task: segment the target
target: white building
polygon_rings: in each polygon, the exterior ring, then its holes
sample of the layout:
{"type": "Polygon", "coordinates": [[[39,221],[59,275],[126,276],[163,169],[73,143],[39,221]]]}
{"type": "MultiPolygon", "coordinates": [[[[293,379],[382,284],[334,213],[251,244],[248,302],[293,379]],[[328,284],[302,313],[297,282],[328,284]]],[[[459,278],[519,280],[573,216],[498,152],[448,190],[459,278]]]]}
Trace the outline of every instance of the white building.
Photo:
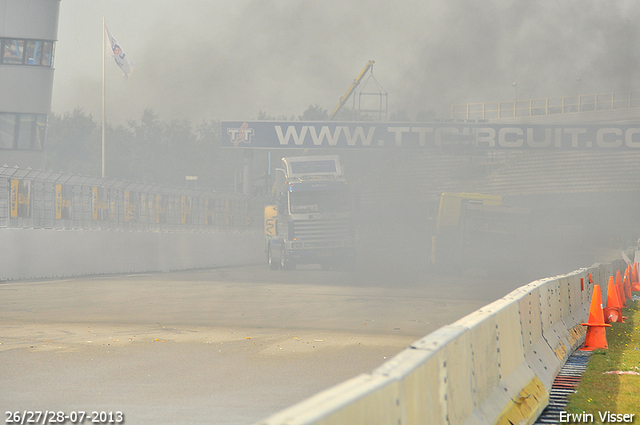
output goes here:
{"type": "Polygon", "coordinates": [[[57,34],[60,0],[0,0],[0,89],[0,165],[18,166],[22,168],[45,169],[45,154],[44,149],[47,117],[50,112],[54,70],[54,56],[57,34]]]}

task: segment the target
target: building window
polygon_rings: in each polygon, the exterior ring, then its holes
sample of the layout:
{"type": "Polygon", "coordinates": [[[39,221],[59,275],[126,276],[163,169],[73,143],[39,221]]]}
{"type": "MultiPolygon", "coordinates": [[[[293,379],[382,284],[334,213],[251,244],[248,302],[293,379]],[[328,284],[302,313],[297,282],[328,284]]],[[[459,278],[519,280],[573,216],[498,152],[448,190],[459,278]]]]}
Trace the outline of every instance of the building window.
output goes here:
{"type": "Polygon", "coordinates": [[[13,149],[14,145],[16,128],[16,114],[10,114],[0,113],[0,149],[13,149]]]}
{"type": "Polygon", "coordinates": [[[37,64],[41,64],[42,58],[42,44],[45,42],[32,40],[28,40],[26,43],[26,64],[32,65],[37,64]]]}
{"type": "Polygon", "coordinates": [[[1,38],[2,57],[0,59],[0,63],[14,65],[30,65],[52,67],[54,41],[1,38]]]}
{"type": "Polygon", "coordinates": [[[37,151],[42,150],[44,146],[46,125],[47,116],[44,114],[28,114],[0,113],[0,149],[33,150],[37,151]]]}
{"type": "Polygon", "coordinates": [[[22,64],[23,60],[24,40],[6,39],[3,42],[3,64],[22,64]]]}
{"type": "Polygon", "coordinates": [[[49,41],[43,41],[42,56],[41,62],[40,65],[43,66],[50,67],[52,66],[53,50],[53,42],[49,41]]]}

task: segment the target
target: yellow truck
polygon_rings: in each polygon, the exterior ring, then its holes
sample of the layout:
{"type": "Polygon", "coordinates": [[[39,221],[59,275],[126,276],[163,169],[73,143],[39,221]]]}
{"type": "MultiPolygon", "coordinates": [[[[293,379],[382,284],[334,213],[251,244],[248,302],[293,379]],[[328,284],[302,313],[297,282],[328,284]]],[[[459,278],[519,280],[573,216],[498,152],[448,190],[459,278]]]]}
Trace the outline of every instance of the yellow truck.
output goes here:
{"type": "Polygon", "coordinates": [[[472,193],[443,193],[440,198],[437,220],[434,233],[431,238],[431,264],[441,269],[458,267],[491,270],[505,267],[518,267],[526,261],[531,225],[531,209],[504,205],[501,196],[472,193]]]}

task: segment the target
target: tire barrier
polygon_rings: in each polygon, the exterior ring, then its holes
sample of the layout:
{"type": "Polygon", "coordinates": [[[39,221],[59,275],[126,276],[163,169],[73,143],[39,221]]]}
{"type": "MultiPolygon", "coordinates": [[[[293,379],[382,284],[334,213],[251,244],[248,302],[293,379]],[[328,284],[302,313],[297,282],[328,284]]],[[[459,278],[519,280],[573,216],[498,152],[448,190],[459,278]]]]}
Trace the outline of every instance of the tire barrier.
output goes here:
{"type": "Polygon", "coordinates": [[[281,425],[386,424],[390,425],[437,424],[532,424],[548,404],[550,391],[556,376],[573,351],[584,342],[586,330],[581,324],[587,320],[594,286],[600,284],[626,266],[622,259],[605,264],[599,264],[564,275],[535,281],[513,291],[504,297],[449,325],[441,328],[417,341],[371,373],[360,375],[260,421],[257,425],[281,425]]]}

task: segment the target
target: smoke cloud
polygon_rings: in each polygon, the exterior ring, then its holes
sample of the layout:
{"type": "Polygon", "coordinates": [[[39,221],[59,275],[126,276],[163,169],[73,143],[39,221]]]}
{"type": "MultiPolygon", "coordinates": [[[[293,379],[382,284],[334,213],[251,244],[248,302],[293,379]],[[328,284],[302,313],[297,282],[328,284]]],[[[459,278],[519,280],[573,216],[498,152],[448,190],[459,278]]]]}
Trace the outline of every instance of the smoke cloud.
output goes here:
{"type": "Polygon", "coordinates": [[[53,107],[59,114],[79,106],[98,117],[100,112],[101,58],[97,48],[101,15],[138,69],[127,81],[112,61],[107,62],[107,106],[111,121],[122,122],[140,117],[144,108],[151,107],[163,118],[218,119],[255,119],[261,110],[273,116],[299,116],[310,104],[331,110],[368,61],[375,60],[374,74],[389,95],[389,111],[405,110],[412,119],[419,111],[434,110],[439,116],[448,117],[452,103],[512,101],[516,93],[519,100],[637,89],[639,63],[638,34],[635,24],[640,16],[640,5],[631,0],[605,3],[594,0],[534,2],[512,1],[471,2],[460,0],[425,2],[351,1],[314,1],[274,0],[154,2],[153,6],[140,1],[86,2],[79,0],[66,0],[61,3],[53,107]]]}

